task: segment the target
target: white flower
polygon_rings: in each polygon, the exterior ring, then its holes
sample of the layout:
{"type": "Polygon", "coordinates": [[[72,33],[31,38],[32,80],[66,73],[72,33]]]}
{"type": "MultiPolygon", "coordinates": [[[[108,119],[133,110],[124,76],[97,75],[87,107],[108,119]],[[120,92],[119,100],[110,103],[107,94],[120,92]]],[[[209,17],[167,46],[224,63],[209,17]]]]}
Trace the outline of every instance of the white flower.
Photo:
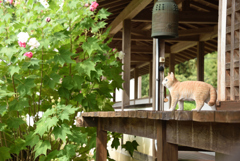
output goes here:
{"type": "Polygon", "coordinates": [[[48,0],[39,0],[40,3],[46,8],[50,7],[49,6],[48,2],[46,1],[48,0]]]}
{"type": "Polygon", "coordinates": [[[121,51],[118,53],[118,55],[119,59],[123,59],[125,55],[125,53],[121,51]]]}
{"type": "Polygon", "coordinates": [[[18,37],[18,41],[23,42],[21,43],[26,43],[29,37],[29,34],[26,32],[21,32],[16,36],[18,37]]]}
{"type": "Polygon", "coordinates": [[[32,47],[29,49],[31,50],[35,48],[37,48],[41,45],[40,44],[36,39],[37,38],[31,38],[27,44],[32,47]]]}
{"type": "Polygon", "coordinates": [[[58,52],[59,52],[58,49],[54,48],[53,51],[58,52]]]}

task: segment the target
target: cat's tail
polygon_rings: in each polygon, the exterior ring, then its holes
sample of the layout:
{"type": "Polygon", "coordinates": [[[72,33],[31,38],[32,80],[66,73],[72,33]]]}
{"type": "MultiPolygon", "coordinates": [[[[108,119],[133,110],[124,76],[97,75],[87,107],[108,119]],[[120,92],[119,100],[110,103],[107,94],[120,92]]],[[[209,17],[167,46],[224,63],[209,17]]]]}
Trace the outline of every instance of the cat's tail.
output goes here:
{"type": "Polygon", "coordinates": [[[217,97],[216,91],[213,86],[210,86],[210,99],[208,103],[209,106],[211,106],[215,105],[216,101],[216,97],[217,97]]]}

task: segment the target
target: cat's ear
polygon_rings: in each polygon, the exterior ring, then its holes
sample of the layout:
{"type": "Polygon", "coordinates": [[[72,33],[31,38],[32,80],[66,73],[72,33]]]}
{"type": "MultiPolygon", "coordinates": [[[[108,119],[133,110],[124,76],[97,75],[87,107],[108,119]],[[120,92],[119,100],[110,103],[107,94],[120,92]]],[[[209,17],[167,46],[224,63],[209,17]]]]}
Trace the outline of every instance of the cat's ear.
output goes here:
{"type": "Polygon", "coordinates": [[[172,79],[174,79],[174,75],[172,71],[171,74],[172,79]]]}
{"type": "Polygon", "coordinates": [[[168,76],[170,76],[170,73],[168,73],[168,76]]]}

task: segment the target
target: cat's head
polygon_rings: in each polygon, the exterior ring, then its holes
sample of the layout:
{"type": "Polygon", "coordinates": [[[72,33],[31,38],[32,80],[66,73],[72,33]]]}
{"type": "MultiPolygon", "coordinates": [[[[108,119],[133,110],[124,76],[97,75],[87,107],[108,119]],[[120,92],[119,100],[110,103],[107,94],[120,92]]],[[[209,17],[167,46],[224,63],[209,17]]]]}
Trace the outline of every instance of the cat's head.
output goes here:
{"type": "Polygon", "coordinates": [[[172,71],[170,75],[168,72],[168,76],[167,76],[163,79],[162,83],[165,87],[170,88],[175,81],[177,81],[172,71]]]}

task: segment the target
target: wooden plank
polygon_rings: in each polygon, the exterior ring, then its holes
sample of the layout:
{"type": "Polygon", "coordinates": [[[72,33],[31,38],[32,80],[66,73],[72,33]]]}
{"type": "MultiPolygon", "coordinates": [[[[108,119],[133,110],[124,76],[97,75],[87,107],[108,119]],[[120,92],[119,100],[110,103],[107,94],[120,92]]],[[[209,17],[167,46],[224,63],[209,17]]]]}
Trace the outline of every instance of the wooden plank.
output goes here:
{"type": "Polygon", "coordinates": [[[167,135],[166,134],[166,122],[164,121],[158,121],[156,127],[157,125],[157,160],[160,161],[178,161],[178,145],[176,144],[172,144],[167,142],[166,139],[167,135]]]}
{"type": "Polygon", "coordinates": [[[110,33],[108,34],[113,35],[119,31],[122,27],[123,21],[126,19],[132,19],[134,17],[143,9],[152,1],[150,0],[134,0],[130,2],[127,7],[125,7],[123,11],[115,18],[109,26],[110,28],[111,26],[110,33]]]}
{"type": "Polygon", "coordinates": [[[202,112],[193,111],[193,121],[202,122],[214,122],[215,120],[215,115],[214,111],[200,111],[202,112]]]}
{"type": "Polygon", "coordinates": [[[240,123],[240,111],[216,111],[215,114],[215,122],[228,123],[240,123]]]}
{"type": "Polygon", "coordinates": [[[225,68],[226,58],[225,52],[226,44],[226,26],[227,8],[227,2],[224,0],[219,0],[219,14],[218,33],[218,80],[217,84],[218,82],[217,88],[218,86],[218,100],[221,101],[225,101],[226,99],[226,90],[225,86],[226,74],[225,68]]]}
{"type": "Polygon", "coordinates": [[[107,157],[107,131],[103,131],[102,126],[102,118],[99,118],[98,121],[97,132],[96,147],[96,161],[106,161],[107,157]]]}
{"type": "Polygon", "coordinates": [[[225,110],[232,111],[236,111],[240,110],[240,106],[238,105],[240,105],[240,101],[220,101],[219,104],[221,105],[217,106],[217,110],[220,111],[225,110]]]}
{"type": "Polygon", "coordinates": [[[197,49],[197,80],[200,81],[204,81],[204,42],[198,42],[197,49]]]}
{"type": "Polygon", "coordinates": [[[179,32],[178,34],[182,36],[198,35],[209,33],[211,33],[217,30],[217,27],[213,26],[209,27],[206,27],[194,29],[181,30],[177,31],[179,32]]]}
{"type": "Polygon", "coordinates": [[[174,120],[175,118],[175,111],[161,111],[160,113],[159,111],[159,116],[160,114],[159,119],[164,120],[174,120]]]}
{"type": "MultiPolygon", "coordinates": [[[[234,27],[235,21],[235,7],[232,7],[231,22],[232,26],[231,24],[231,54],[230,58],[231,56],[230,61],[230,100],[235,100],[234,85],[234,52],[235,46],[234,48],[235,40],[235,33],[234,29],[235,25],[234,27]]],[[[235,6],[235,0],[232,0],[232,6],[235,6]]]]}
{"type": "Polygon", "coordinates": [[[147,118],[148,116],[148,112],[144,110],[145,111],[137,111],[137,118],[147,118]]]}
{"type": "Polygon", "coordinates": [[[134,99],[138,99],[138,79],[139,73],[138,72],[138,68],[135,68],[134,71],[134,99]]]}
{"type": "Polygon", "coordinates": [[[193,117],[192,112],[193,111],[182,111],[178,110],[180,111],[175,111],[175,120],[183,120],[181,121],[186,120],[192,120],[192,115],[193,117]]]}
{"type": "Polygon", "coordinates": [[[197,122],[185,121],[187,122],[179,121],[168,121],[167,124],[167,142],[175,144],[179,144],[185,146],[202,149],[228,154],[232,153],[232,151],[240,142],[240,137],[239,133],[240,133],[239,123],[228,124],[224,123],[207,123],[197,122]]]}
{"type": "Polygon", "coordinates": [[[122,75],[125,82],[123,83],[122,100],[122,111],[124,110],[124,106],[129,105],[130,103],[130,74],[131,56],[131,20],[127,19],[128,20],[124,20],[123,25],[123,35],[122,48],[125,55],[123,59],[123,71],[124,71],[122,75]]]}

